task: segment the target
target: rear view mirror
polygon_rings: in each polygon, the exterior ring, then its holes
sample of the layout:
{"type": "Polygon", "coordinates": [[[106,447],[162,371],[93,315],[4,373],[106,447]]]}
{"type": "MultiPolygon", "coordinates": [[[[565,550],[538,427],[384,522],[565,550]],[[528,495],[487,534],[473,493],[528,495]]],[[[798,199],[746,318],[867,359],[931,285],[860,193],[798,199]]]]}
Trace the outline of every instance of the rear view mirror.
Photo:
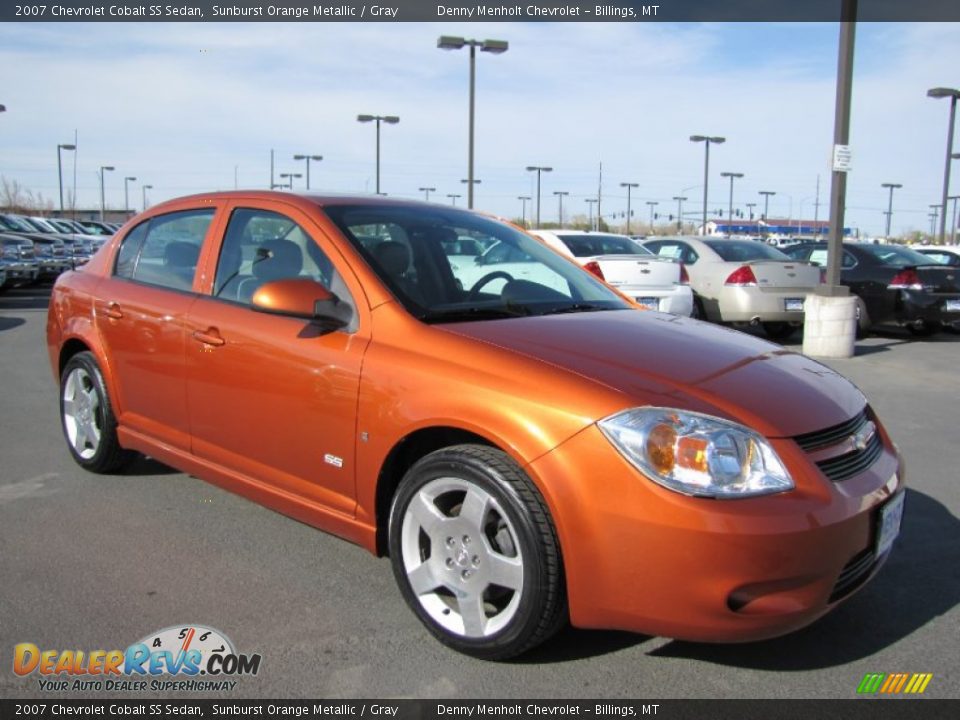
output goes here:
{"type": "Polygon", "coordinates": [[[307,278],[288,278],[265,283],[256,290],[251,300],[253,309],[261,312],[330,323],[340,327],[347,326],[352,318],[353,311],[349,304],[343,302],[323,284],[307,278]]]}

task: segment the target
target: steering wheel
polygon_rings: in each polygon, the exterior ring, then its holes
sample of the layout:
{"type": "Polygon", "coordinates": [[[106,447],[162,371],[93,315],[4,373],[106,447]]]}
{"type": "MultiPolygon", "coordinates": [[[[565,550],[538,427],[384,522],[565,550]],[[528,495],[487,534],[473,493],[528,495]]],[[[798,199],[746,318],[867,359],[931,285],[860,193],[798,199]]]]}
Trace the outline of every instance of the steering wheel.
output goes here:
{"type": "Polygon", "coordinates": [[[469,290],[467,296],[468,299],[473,300],[477,297],[481,288],[494,280],[502,278],[509,282],[515,278],[505,271],[493,271],[481,277],[469,290]]]}

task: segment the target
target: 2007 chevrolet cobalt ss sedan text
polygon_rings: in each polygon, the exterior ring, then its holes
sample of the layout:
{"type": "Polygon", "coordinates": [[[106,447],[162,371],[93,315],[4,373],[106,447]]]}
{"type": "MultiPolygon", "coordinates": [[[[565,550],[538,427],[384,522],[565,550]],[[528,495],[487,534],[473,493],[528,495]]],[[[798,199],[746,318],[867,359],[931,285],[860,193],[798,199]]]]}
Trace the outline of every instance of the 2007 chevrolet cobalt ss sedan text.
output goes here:
{"type": "Polygon", "coordinates": [[[615,628],[703,641],[745,641],[784,634],[814,621],[868,580],[885,560],[900,526],[904,483],[897,451],[862,394],[839,374],[803,356],[732,330],[638,308],[580,267],[509,224],[451,207],[390,200],[236,191],[190,197],[155,206],[126,225],[81,270],[62,275],[52,293],[47,330],[50,359],[60,386],[61,421],[70,452],[80,465],[94,472],[114,472],[138,451],[390,557],[403,597],[433,635],[463,653],[502,659],[534,647],[568,621],[582,628],[615,628]],[[535,282],[498,271],[464,282],[451,266],[443,246],[460,238],[506,244],[536,267],[535,282]]]}

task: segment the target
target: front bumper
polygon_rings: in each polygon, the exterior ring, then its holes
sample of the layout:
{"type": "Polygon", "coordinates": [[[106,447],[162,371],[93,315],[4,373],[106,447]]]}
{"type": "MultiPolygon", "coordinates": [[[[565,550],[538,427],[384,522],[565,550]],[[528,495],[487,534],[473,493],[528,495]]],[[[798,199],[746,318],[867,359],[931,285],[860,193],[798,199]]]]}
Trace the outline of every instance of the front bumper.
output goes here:
{"type": "Polygon", "coordinates": [[[529,465],[529,471],[541,487],[555,519],[563,553],[572,622],[577,627],[618,629],[695,641],[740,642],[779,636],[809,624],[872,576],[886,558],[863,559],[875,541],[878,507],[902,488],[898,459],[885,435],[882,454],[868,470],[839,484],[828,481],[793,440],[771,440],[798,487],[789,493],[742,500],[713,500],[684,497],[650,481],[624,460],[594,425],[529,465]]]}

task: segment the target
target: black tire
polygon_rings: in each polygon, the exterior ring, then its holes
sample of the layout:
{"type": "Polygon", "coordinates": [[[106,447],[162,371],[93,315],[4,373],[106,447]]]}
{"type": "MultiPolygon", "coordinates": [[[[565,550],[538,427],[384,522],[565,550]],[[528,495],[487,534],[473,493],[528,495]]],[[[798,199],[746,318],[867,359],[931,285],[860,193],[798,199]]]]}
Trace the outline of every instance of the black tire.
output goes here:
{"type": "Polygon", "coordinates": [[[871,322],[864,301],[857,296],[855,309],[856,327],[856,339],[863,339],[867,337],[871,326],[871,322]]]}
{"type": "Polygon", "coordinates": [[[99,365],[91,352],[83,351],[70,358],[61,374],[60,389],[60,409],[61,423],[68,449],[76,462],[86,470],[102,474],[114,472],[120,469],[136,456],[135,452],[124,449],[120,446],[116,431],[117,423],[99,365]]]}
{"type": "Polygon", "coordinates": [[[693,299],[693,310],[691,316],[694,319],[704,321],[708,321],[702,300],[696,296],[693,299]]]}
{"type": "Polygon", "coordinates": [[[764,331],[768,338],[777,342],[783,342],[793,335],[797,327],[788,322],[764,322],[762,325],[764,331]]]}
{"type": "Polygon", "coordinates": [[[939,323],[923,321],[919,324],[910,324],[906,326],[911,335],[915,337],[929,337],[937,333],[942,329],[939,323]]]}
{"type": "Polygon", "coordinates": [[[420,459],[406,474],[391,504],[389,531],[389,549],[395,577],[406,602],[429,631],[443,643],[463,653],[486,660],[499,660],[514,657],[542,643],[566,624],[568,618],[562,560],[556,532],[542,496],[524,472],[504,452],[487,446],[460,445],[438,450],[420,459]],[[495,574],[507,566],[518,575],[514,588],[492,581],[507,576],[495,574]],[[478,522],[460,515],[467,503],[482,508],[478,522]],[[410,578],[425,569],[421,592],[415,591],[410,578]],[[427,531],[417,516],[426,508],[431,532],[427,531]],[[476,611],[472,632],[464,607],[476,611]]]}

